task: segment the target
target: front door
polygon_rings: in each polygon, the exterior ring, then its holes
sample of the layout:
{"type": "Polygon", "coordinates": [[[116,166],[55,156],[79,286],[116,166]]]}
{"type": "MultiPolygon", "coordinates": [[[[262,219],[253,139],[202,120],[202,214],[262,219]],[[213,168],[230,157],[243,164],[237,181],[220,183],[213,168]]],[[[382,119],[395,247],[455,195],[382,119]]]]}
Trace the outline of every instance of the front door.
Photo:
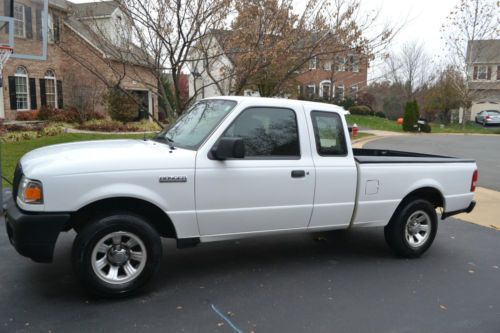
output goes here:
{"type": "Polygon", "coordinates": [[[315,175],[313,164],[308,145],[307,129],[298,127],[297,118],[302,120],[298,123],[305,124],[304,113],[301,109],[262,107],[251,107],[242,111],[221,136],[240,137],[244,140],[246,152],[245,158],[220,161],[211,159],[206,153],[199,152],[197,157],[195,190],[197,215],[201,236],[221,236],[233,234],[266,232],[306,228],[311,217],[314,193],[315,175]]]}

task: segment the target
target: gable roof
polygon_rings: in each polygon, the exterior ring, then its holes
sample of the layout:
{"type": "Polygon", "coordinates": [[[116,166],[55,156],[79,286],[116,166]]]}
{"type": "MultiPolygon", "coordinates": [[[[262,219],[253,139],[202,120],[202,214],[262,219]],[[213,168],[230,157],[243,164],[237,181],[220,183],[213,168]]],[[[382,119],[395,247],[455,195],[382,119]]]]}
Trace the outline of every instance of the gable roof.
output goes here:
{"type": "Polygon", "coordinates": [[[500,40],[490,39],[492,40],[479,40],[469,41],[467,47],[467,58],[469,63],[500,63],[500,40]]]}
{"type": "Polygon", "coordinates": [[[118,1],[100,1],[96,2],[80,3],[75,3],[69,2],[71,8],[75,17],[80,19],[85,18],[90,18],[110,16],[119,6],[118,1]]]}
{"type": "Polygon", "coordinates": [[[90,27],[73,17],[70,16],[65,19],[64,24],[68,26],[72,30],[93,47],[102,52],[103,56],[113,60],[147,67],[151,67],[154,62],[149,54],[144,50],[132,43],[128,43],[125,47],[120,47],[100,38],[94,33],[90,27]]]}

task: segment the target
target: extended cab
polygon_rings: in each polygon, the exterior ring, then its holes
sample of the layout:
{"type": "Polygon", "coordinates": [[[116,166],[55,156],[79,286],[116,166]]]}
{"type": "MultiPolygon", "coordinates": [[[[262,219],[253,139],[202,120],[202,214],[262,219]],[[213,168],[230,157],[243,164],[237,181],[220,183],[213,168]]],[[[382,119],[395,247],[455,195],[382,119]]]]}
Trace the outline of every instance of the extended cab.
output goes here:
{"type": "Polygon", "coordinates": [[[343,109],[334,105],[293,100],[240,97],[231,96],[208,99],[197,102],[174,124],[151,140],[115,140],[69,143],[37,149],[22,157],[15,172],[13,200],[8,204],[6,226],[10,241],[19,253],[39,262],[51,262],[58,233],[74,229],[77,233],[72,252],[73,263],[77,274],[84,284],[96,293],[114,296],[133,292],[146,283],[157,269],[162,255],[161,237],[175,238],[179,247],[193,246],[198,243],[294,231],[305,232],[363,227],[384,227],[386,241],[395,253],[404,257],[418,257],[430,247],[438,230],[436,208],[442,208],[442,218],[462,212],[470,212],[474,207],[473,195],[478,169],[474,160],[383,150],[352,149],[343,109]]]}

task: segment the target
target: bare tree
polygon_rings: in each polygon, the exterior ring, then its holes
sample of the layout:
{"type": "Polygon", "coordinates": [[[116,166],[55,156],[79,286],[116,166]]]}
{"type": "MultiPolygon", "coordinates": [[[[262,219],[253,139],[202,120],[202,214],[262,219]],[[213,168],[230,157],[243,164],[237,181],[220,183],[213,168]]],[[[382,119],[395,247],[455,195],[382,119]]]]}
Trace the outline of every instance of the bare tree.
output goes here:
{"type": "Polygon", "coordinates": [[[154,59],[154,70],[157,74],[159,80],[166,70],[171,74],[172,80],[174,99],[178,108],[177,112],[181,113],[190,101],[183,101],[181,94],[181,83],[180,77],[188,67],[189,56],[194,46],[214,29],[223,28],[232,7],[232,0],[116,0],[129,18],[133,25],[134,40],[154,59]]]}
{"type": "Polygon", "coordinates": [[[466,119],[470,117],[473,96],[480,90],[480,85],[473,86],[471,81],[472,77],[472,72],[471,64],[475,63],[481,53],[482,44],[476,41],[497,38],[499,34],[498,27],[500,23],[498,10],[491,0],[461,0],[459,4],[452,10],[442,28],[442,37],[446,44],[448,53],[447,57],[456,71],[462,75],[453,81],[456,89],[460,95],[460,105],[463,109],[462,123],[465,127],[466,119]]]}
{"type": "Polygon", "coordinates": [[[424,45],[416,41],[412,41],[404,44],[399,52],[393,53],[386,58],[385,62],[387,78],[396,84],[401,85],[405,87],[405,95],[407,101],[415,99],[415,95],[418,88],[422,86],[429,80],[431,75],[429,66],[430,60],[429,56],[425,52],[424,45]]]}

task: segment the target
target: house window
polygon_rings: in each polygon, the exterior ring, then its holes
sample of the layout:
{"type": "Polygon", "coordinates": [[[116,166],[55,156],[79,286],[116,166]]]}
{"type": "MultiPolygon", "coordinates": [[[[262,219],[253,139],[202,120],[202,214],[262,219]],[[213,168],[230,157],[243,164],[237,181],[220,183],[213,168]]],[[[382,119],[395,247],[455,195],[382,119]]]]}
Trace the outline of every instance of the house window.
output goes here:
{"type": "Polygon", "coordinates": [[[322,82],[321,85],[321,97],[326,100],[328,100],[330,97],[331,84],[328,80],[327,82],[322,82]]]}
{"type": "Polygon", "coordinates": [[[316,57],[309,59],[309,67],[310,71],[312,69],[316,69],[317,67],[317,57],[316,57]]]}
{"type": "Polygon", "coordinates": [[[351,98],[357,99],[355,98],[357,98],[358,90],[359,90],[358,85],[352,85],[351,88],[350,94],[351,98]]]}
{"type": "Polygon", "coordinates": [[[336,72],[345,71],[345,58],[342,57],[337,55],[335,59],[335,70],[336,72]]]}
{"type": "Polygon", "coordinates": [[[489,67],[489,66],[484,65],[480,65],[478,66],[474,66],[474,70],[473,77],[474,80],[490,80],[491,78],[491,70],[489,67]]]}
{"type": "Polygon", "coordinates": [[[331,62],[326,62],[325,64],[324,62],[323,69],[326,71],[331,71],[332,67],[332,66],[331,62]]]}
{"type": "Polygon", "coordinates": [[[500,65],[498,65],[497,68],[497,80],[500,81],[500,65]]]}
{"type": "Polygon", "coordinates": [[[28,77],[27,72],[25,68],[20,65],[16,70],[15,75],[16,109],[19,110],[29,110],[29,98],[28,77]]]}
{"type": "Polygon", "coordinates": [[[18,3],[14,3],[14,36],[17,37],[24,38],[26,37],[25,22],[25,9],[24,5],[18,3]]]}
{"type": "Polygon", "coordinates": [[[357,57],[353,55],[350,55],[348,60],[349,64],[349,70],[353,72],[359,72],[359,62],[357,57]]]}
{"type": "Polygon", "coordinates": [[[335,95],[337,99],[342,100],[344,99],[344,88],[343,84],[336,86],[336,88],[335,95]]]}
{"type": "Polygon", "coordinates": [[[50,108],[57,108],[57,92],[56,79],[53,71],[51,70],[47,70],[49,71],[46,71],[44,79],[45,79],[46,93],[46,98],[47,106],[50,108]]]}
{"type": "Polygon", "coordinates": [[[308,97],[312,97],[314,96],[316,91],[316,87],[315,84],[311,84],[307,86],[307,88],[306,92],[308,97]]]}

